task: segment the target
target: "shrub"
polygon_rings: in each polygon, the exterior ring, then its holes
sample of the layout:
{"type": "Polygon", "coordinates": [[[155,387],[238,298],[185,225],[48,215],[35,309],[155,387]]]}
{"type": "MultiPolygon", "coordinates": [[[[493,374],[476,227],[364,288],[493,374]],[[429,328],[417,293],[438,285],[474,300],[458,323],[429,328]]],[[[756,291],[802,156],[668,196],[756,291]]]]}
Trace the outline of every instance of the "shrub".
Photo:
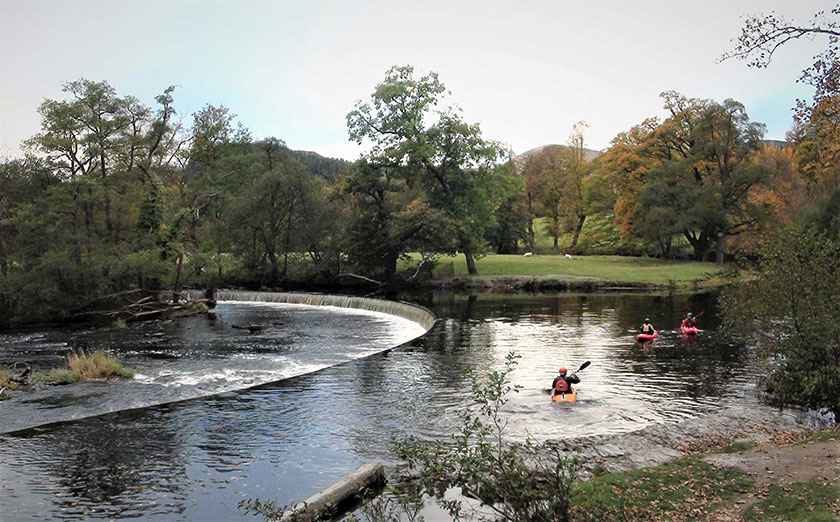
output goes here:
{"type": "Polygon", "coordinates": [[[800,225],[779,231],[761,250],[758,277],[754,282],[730,289],[724,296],[723,307],[726,326],[731,331],[753,336],[769,359],[767,384],[771,393],[783,403],[794,403],[817,409],[829,409],[840,419],[840,323],[837,319],[840,313],[840,239],[833,239],[800,225]]]}

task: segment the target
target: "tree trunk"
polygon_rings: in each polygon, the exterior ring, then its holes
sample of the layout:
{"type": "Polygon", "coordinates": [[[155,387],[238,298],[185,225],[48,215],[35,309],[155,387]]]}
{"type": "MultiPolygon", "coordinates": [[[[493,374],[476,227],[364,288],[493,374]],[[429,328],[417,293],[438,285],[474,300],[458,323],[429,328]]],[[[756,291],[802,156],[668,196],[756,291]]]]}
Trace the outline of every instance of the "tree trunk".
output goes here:
{"type": "Polygon", "coordinates": [[[716,257],[715,262],[718,264],[723,264],[725,256],[725,251],[726,235],[722,232],[718,232],[716,244],[716,257]]]}
{"type": "Polygon", "coordinates": [[[576,246],[579,239],[580,235],[584,222],[586,218],[586,215],[578,215],[578,221],[570,247],[570,250],[573,250],[576,246]]]}
{"type": "Polygon", "coordinates": [[[399,257],[399,250],[395,248],[391,248],[386,251],[384,261],[384,278],[385,282],[391,282],[396,274],[397,268],[397,264],[399,257]]]}
{"type": "Polygon", "coordinates": [[[466,235],[460,227],[456,227],[457,235],[460,247],[464,254],[469,275],[476,275],[478,274],[469,240],[466,235]]]}
{"type": "Polygon", "coordinates": [[[529,214],[528,223],[527,233],[528,237],[528,247],[529,251],[533,251],[535,243],[535,232],[533,226],[534,216],[529,214]]]}
{"type": "Polygon", "coordinates": [[[183,256],[182,252],[178,257],[175,284],[173,292],[173,303],[178,303],[180,298],[181,286],[183,256]]]}
{"type": "Polygon", "coordinates": [[[699,237],[695,237],[687,230],[683,230],[684,235],[694,249],[693,258],[696,261],[704,261],[710,245],[709,237],[705,231],[700,233],[699,237]]]}

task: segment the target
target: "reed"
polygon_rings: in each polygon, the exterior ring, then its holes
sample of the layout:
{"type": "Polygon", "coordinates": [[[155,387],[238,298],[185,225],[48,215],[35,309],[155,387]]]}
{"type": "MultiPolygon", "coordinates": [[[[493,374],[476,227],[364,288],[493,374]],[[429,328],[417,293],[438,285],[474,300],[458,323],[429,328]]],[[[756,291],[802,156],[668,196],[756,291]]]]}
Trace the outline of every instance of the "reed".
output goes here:
{"type": "Polygon", "coordinates": [[[76,381],[81,380],[100,380],[120,378],[126,379],[130,379],[134,377],[134,371],[126,368],[112,356],[103,352],[95,352],[91,354],[86,354],[81,348],[79,351],[68,354],[67,361],[69,367],[76,381]]]}

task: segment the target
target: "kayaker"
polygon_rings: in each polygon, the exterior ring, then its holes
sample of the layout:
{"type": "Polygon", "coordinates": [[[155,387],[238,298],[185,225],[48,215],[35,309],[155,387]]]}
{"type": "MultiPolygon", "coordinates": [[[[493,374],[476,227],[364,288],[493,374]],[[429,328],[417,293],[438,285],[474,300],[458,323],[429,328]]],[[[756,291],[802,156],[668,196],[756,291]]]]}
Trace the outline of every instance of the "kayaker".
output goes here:
{"type": "Polygon", "coordinates": [[[567,376],[567,370],[564,366],[559,369],[559,375],[554,378],[552,385],[552,397],[559,393],[568,393],[572,392],[571,385],[576,384],[580,382],[580,378],[576,376],[576,372],[573,372],[567,376]]]}
{"type": "Polygon", "coordinates": [[[688,312],[686,318],[682,321],[681,328],[690,328],[695,327],[696,329],[697,323],[696,318],[694,318],[692,313],[688,312]]]}
{"type": "Polygon", "coordinates": [[[647,335],[652,335],[655,333],[655,329],[651,323],[649,318],[645,318],[644,323],[641,327],[640,329],[640,333],[647,335]]]}

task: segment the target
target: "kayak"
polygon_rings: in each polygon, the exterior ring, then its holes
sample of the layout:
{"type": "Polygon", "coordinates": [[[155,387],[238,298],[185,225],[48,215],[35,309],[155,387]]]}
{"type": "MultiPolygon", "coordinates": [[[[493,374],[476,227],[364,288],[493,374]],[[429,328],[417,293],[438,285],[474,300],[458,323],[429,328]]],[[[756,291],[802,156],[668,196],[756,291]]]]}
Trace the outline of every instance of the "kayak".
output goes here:
{"type": "Polygon", "coordinates": [[[561,402],[576,403],[577,399],[577,392],[576,388],[572,387],[570,393],[560,393],[553,395],[553,402],[561,402]]]}
{"type": "Polygon", "coordinates": [[[657,338],[658,336],[658,331],[654,330],[654,334],[649,334],[641,333],[636,336],[637,341],[643,342],[647,341],[651,341],[657,338]]]}
{"type": "Polygon", "coordinates": [[[690,335],[697,335],[699,331],[697,327],[690,327],[682,326],[681,329],[683,334],[690,335]]]}

